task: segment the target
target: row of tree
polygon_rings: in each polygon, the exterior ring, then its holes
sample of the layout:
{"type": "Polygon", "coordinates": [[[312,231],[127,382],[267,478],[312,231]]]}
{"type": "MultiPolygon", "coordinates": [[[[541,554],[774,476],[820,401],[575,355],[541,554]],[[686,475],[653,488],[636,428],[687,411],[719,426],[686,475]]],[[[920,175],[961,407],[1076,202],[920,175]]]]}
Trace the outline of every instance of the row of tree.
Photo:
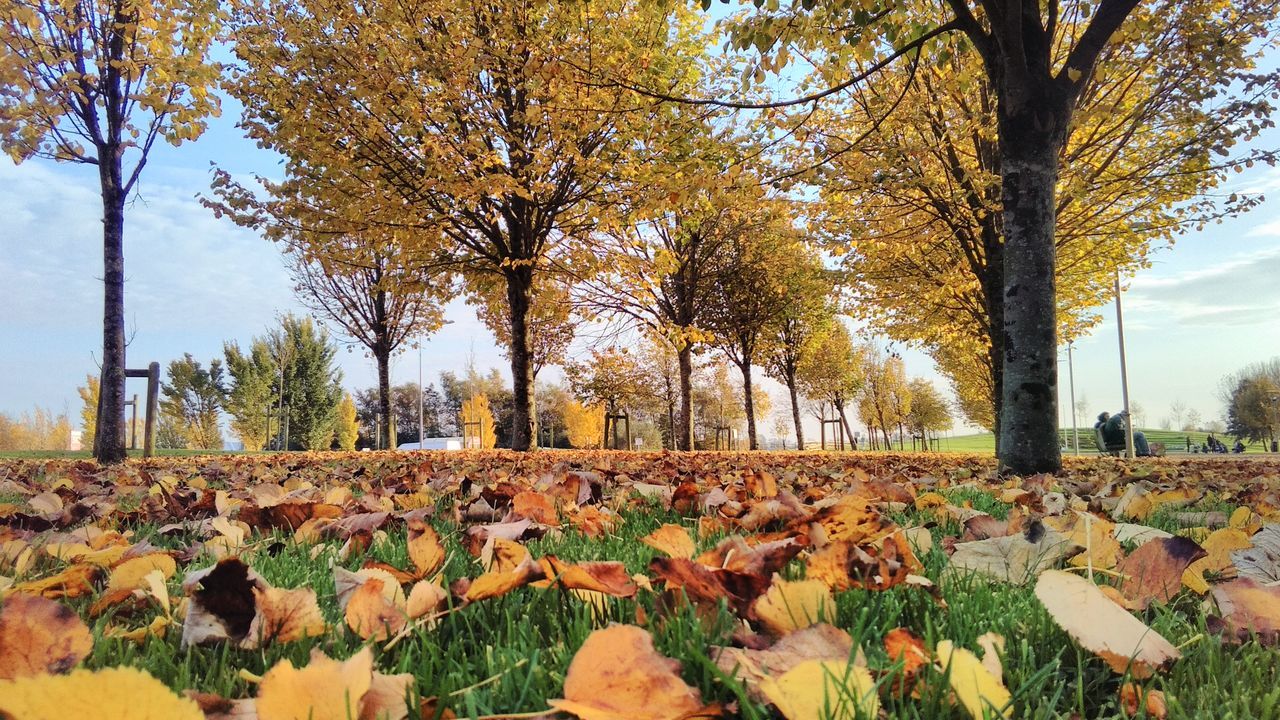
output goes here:
{"type": "Polygon", "coordinates": [[[104,349],[96,455],[106,462],[123,458],[123,210],[157,137],[178,144],[200,134],[222,88],[245,107],[239,123],[258,144],[287,158],[282,181],[249,181],[218,171],[210,206],[283,242],[317,273],[314,285],[349,277],[376,290],[364,307],[320,307],[335,320],[360,317],[359,329],[346,328],[379,360],[382,432],[391,433],[387,359],[406,339],[386,323],[397,312],[428,330],[439,314],[395,305],[448,296],[459,277],[509,350],[512,381],[511,446],[528,449],[535,439],[534,387],[540,363],[557,362],[555,322],[569,287],[586,307],[623,316],[670,344],[679,365],[678,447],[691,446],[692,353],[713,343],[741,370],[749,435],[755,445],[751,367],[769,367],[768,324],[781,318],[806,263],[778,265],[780,257],[840,257],[844,305],[878,329],[929,350],[957,387],[967,417],[997,430],[1001,464],[1019,473],[1058,469],[1056,347],[1086,327],[1112,275],[1144,265],[1149,251],[1180,230],[1248,208],[1257,197],[1209,195],[1231,171],[1270,154],[1230,155],[1230,147],[1267,127],[1279,75],[1256,67],[1277,36],[1276,0],[1100,0],[904,2],[874,13],[858,2],[764,2],[705,33],[703,18],[682,2],[529,0],[375,2],[354,5],[348,0],[30,0],[1,7],[0,141],[15,159],[42,156],[97,166],[104,205],[104,349]],[[774,74],[811,93],[777,100],[774,74]],[[231,71],[211,57],[219,37],[231,44],[231,71]]]}

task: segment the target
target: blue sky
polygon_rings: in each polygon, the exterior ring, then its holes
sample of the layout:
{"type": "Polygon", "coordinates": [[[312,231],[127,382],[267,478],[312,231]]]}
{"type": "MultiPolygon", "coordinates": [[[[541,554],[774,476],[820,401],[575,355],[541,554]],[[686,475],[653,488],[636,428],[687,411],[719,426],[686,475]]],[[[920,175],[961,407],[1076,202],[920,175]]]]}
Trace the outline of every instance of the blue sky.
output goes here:
{"type": "MultiPolygon", "coordinates": [[[[224,340],[248,341],[285,312],[301,312],[277,248],[255,234],[212,216],[195,197],[208,190],[211,162],[242,176],[247,173],[277,174],[276,158],[244,139],[234,125],[240,108],[230,101],[200,140],[177,148],[158,146],[126,215],[126,305],[130,366],[168,361],[188,351],[203,362],[220,355],[224,340]]],[[[1208,419],[1221,417],[1223,408],[1216,394],[1222,377],[1243,365],[1280,355],[1280,170],[1259,165],[1231,179],[1230,190],[1263,191],[1277,196],[1249,214],[1179,239],[1176,247],[1157,253],[1153,267],[1131,279],[1124,296],[1131,397],[1145,408],[1148,425],[1156,425],[1176,399],[1208,419]]],[[[0,412],[21,413],[36,405],[75,414],[80,406],[74,389],[96,371],[101,342],[101,226],[96,174],[93,168],[34,160],[18,166],[0,157],[0,412]]],[[[472,310],[460,298],[448,306],[449,325],[426,341],[422,355],[425,375],[434,379],[441,370],[462,370],[470,357],[479,369],[507,364],[472,310]]],[[[1119,362],[1113,310],[1106,306],[1103,323],[1075,346],[1076,395],[1090,415],[1120,407],[1119,362]]],[[[376,381],[371,363],[357,350],[339,356],[347,388],[368,387],[376,381]]],[[[418,357],[412,352],[397,359],[392,371],[395,382],[417,379],[418,357]]],[[[906,351],[908,372],[941,380],[925,355],[906,351]]],[[[1067,405],[1065,352],[1062,367],[1063,406],[1067,405]]],[[[783,409],[783,394],[773,385],[776,409],[783,409]]],[[[129,392],[143,392],[141,380],[129,392]]],[[[1280,132],[1265,138],[1275,144],[1280,132]]]]}

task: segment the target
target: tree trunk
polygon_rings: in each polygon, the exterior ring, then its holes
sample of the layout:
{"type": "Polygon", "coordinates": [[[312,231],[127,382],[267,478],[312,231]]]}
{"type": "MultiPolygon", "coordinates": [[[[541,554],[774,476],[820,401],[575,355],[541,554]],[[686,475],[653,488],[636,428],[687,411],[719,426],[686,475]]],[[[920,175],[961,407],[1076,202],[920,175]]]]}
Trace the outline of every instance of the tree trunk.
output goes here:
{"type": "Polygon", "coordinates": [[[988,330],[990,345],[986,360],[992,380],[991,397],[993,416],[992,428],[995,441],[995,454],[999,456],[1001,431],[1000,422],[1003,398],[1003,360],[1004,284],[1004,254],[1003,239],[999,229],[988,223],[983,228],[983,240],[986,265],[982,280],[988,315],[988,330]]]}
{"type": "Polygon", "coordinates": [[[739,366],[743,375],[744,409],[746,414],[749,446],[750,451],[759,449],[755,416],[752,384],[751,363],[745,363],[739,366]]]}
{"type": "Polygon", "coordinates": [[[124,209],[125,196],[122,183],[119,149],[108,146],[99,150],[99,171],[104,214],[103,218],[104,282],[103,349],[100,383],[99,411],[94,441],[95,459],[104,464],[118,463],[127,459],[124,417],[126,359],[124,317],[124,268],[123,245],[124,209]]]}
{"type": "Polygon", "coordinates": [[[509,305],[511,338],[510,359],[513,387],[513,414],[511,434],[511,449],[521,451],[530,450],[532,438],[536,432],[536,420],[531,412],[534,379],[529,347],[529,313],[531,301],[532,269],[526,265],[520,265],[506,270],[507,294],[509,305]]]}
{"type": "Polygon", "coordinates": [[[799,402],[796,378],[795,368],[788,368],[786,375],[786,381],[789,393],[792,411],[795,432],[797,444],[797,450],[804,450],[805,446],[799,402]]]}
{"type": "Polygon", "coordinates": [[[1002,194],[1005,232],[1002,341],[1003,363],[1002,396],[999,421],[999,458],[1002,469],[1019,474],[1054,472],[1061,468],[1056,406],[1057,376],[1055,264],[1055,188],[1058,171],[1058,134],[1052,130],[1052,110],[1041,107],[1010,118],[1001,113],[1002,194]]]}
{"type": "Polygon", "coordinates": [[[676,445],[679,450],[692,451],[694,447],[692,413],[692,346],[687,344],[678,351],[680,404],[679,421],[677,433],[676,445]]]}
{"type": "Polygon", "coordinates": [[[835,404],[841,422],[841,426],[852,448],[856,450],[856,444],[854,438],[845,410],[845,402],[842,400],[835,404]]]}
{"type": "Polygon", "coordinates": [[[379,429],[380,435],[376,442],[380,449],[394,449],[397,445],[396,430],[392,416],[392,404],[389,373],[389,363],[390,351],[380,346],[374,351],[377,368],[378,380],[378,413],[381,420],[379,429]]]}

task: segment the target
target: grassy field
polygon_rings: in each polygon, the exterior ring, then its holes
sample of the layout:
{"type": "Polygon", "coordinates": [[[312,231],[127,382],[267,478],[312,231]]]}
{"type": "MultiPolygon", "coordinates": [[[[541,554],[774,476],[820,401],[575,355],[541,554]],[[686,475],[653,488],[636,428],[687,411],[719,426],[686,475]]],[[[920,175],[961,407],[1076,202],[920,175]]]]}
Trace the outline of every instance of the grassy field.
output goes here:
{"type": "MultiPolygon", "coordinates": [[[[1202,431],[1175,431],[1146,428],[1140,428],[1147,438],[1149,443],[1163,443],[1170,454],[1186,453],[1186,440],[1189,436],[1195,448],[1206,442],[1209,433],[1202,431]]],[[[939,449],[945,452],[994,453],[994,436],[990,433],[973,434],[944,437],[939,439],[939,449]]],[[[1079,428],[1081,453],[1096,454],[1093,428],[1079,428]]],[[[1262,443],[1247,444],[1245,454],[1261,454],[1267,451],[1262,443]]],[[[1069,447],[1074,437],[1070,429],[1060,431],[1065,447],[1069,447]]],[[[1227,436],[1215,436],[1229,446],[1234,445],[1234,439],[1227,436]]]]}
{"type": "MultiPolygon", "coordinates": [[[[641,590],[635,597],[587,602],[569,591],[528,587],[448,612],[435,627],[419,627],[393,646],[363,640],[346,629],[334,586],[334,565],[355,571],[368,561],[410,567],[404,526],[392,524],[363,553],[339,558],[340,539],[303,540],[287,528],[254,527],[239,554],[273,587],[312,587],[331,631],[318,637],[243,651],[225,643],[183,649],[177,628],[138,643],[106,636],[110,627],[144,627],[163,612],[153,604],[126,604],[91,617],[95,594],[61,600],[88,621],[95,643],[83,666],[94,669],[123,665],[143,668],[175,691],[191,689],[232,698],[253,697],[257,678],[283,660],[306,666],[312,648],[343,659],[370,645],[379,672],[412,674],[414,699],[434,698],[432,717],[510,718],[542,716],[550,699],[564,697],[565,677],[574,654],[591,632],[610,623],[640,624],[652,633],[658,652],[680,661],[680,677],[700,692],[703,701],[733,708],[731,716],[765,720],[779,715],[715,665],[715,648],[736,644],[746,624],[728,605],[699,606],[680,601],[680,593],[641,590]]],[[[309,499],[343,488],[356,491],[343,506],[367,511],[378,498],[399,510],[407,497],[430,500],[429,522],[443,539],[448,558],[442,570],[445,583],[481,574],[479,562],[463,545],[470,523],[460,522],[457,509],[470,496],[456,483],[465,477],[469,488],[529,487],[565,466],[529,464],[511,453],[296,455],[199,461],[163,459],[85,480],[69,470],[20,463],[0,464],[0,486],[7,486],[0,523],[33,544],[48,535],[26,531],[34,515],[25,492],[57,490],[70,503],[78,482],[89,492],[114,486],[117,509],[98,523],[184,559],[167,589],[180,598],[183,573],[214,563],[208,528],[192,517],[175,529],[159,532],[175,506],[155,501],[151,478],[178,477],[165,492],[193,498],[219,490],[240,499],[243,518],[262,484],[280,484],[309,499]]],[[[830,623],[848,632],[880,681],[881,718],[958,719],[970,716],[952,701],[947,676],[933,663],[922,668],[915,694],[891,691],[902,667],[886,654],[883,637],[893,628],[908,628],[931,648],[944,639],[974,650],[984,632],[1004,636],[1003,678],[1014,699],[1007,718],[1122,718],[1118,688],[1133,678],[1116,674],[1058,627],[1028,586],[1012,586],[971,576],[948,576],[945,544],[965,529],[928,504],[887,507],[888,519],[904,527],[929,527],[933,547],[921,557],[921,574],[938,584],[940,600],[905,584],[878,592],[854,588],[836,593],[830,623]]],[[[627,491],[634,481],[688,483],[703,491],[719,487],[745,501],[746,479],[765,471],[802,498],[838,495],[858,486],[857,477],[882,478],[922,495],[936,489],[947,502],[1005,519],[1016,506],[1000,501],[985,458],[870,455],[700,454],[674,459],[663,455],[581,453],[559,456],[603,480],[602,507],[617,508],[615,528],[602,536],[589,536],[562,515],[563,529],[524,543],[535,558],[553,555],[564,561],[618,561],[629,575],[651,575],[651,561],[661,554],[638,540],[664,524],[682,525],[695,538],[697,553],[709,550],[729,534],[752,534],[729,523],[709,533],[700,532],[707,514],[627,491]]],[[[1227,644],[1209,631],[1202,597],[1187,591],[1136,616],[1181,649],[1184,657],[1139,686],[1165,692],[1169,718],[1280,718],[1280,652],[1257,642],[1227,644]]],[[[1114,462],[1072,462],[1063,482],[1116,473],[1114,462]]],[[[1171,509],[1155,511],[1144,523],[1174,533],[1184,532],[1186,517],[1171,509]]],[[[1191,470],[1170,462],[1149,461],[1140,474],[1174,482],[1191,470]]],[[[1232,511],[1238,506],[1212,489],[1184,511],[1232,511]]],[[[43,555],[22,580],[61,571],[66,563],[43,555]]],[[[784,579],[802,579],[807,567],[800,557],[782,569],[784,579]]],[[[1246,487],[1218,477],[1212,487],[1246,487]]],[[[759,529],[772,531],[795,526],[781,521],[759,529]]]]}

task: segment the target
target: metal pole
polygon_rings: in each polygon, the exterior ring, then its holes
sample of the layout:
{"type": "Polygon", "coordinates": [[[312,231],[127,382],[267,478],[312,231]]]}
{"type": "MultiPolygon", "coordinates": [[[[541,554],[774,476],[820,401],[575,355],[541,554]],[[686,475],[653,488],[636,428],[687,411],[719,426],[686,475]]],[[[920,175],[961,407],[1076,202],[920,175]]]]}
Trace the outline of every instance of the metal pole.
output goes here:
{"type": "Polygon", "coordinates": [[[1132,419],[1129,413],[1130,407],[1127,377],[1127,364],[1124,338],[1121,296],[1120,276],[1117,268],[1114,279],[1115,301],[1119,346],[1122,391],[1123,409],[1125,416],[1126,440],[1126,457],[1132,459],[1135,455],[1132,419]]]}
{"type": "Polygon", "coordinates": [[[1074,454],[1078,456],[1080,452],[1077,418],[1074,388],[1073,357],[1073,342],[1068,342],[1068,357],[1069,379],[1071,402],[1070,404],[1072,417],[1071,421],[1073,434],[1073,442],[1074,454]]]}
{"type": "Polygon", "coordinates": [[[142,418],[142,457],[150,457],[156,453],[156,418],[160,413],[160,363],[154,362],[147,366],[147,412],[142,418]]]}
{"type": "Polygon", "coordinates": [[[424,400],[422,370],[422,347],[419,343],[418,364],[418,408],[419,430],[419,450],[423,450],[424,440],[424,411],[423,406],[424,400]]]}

